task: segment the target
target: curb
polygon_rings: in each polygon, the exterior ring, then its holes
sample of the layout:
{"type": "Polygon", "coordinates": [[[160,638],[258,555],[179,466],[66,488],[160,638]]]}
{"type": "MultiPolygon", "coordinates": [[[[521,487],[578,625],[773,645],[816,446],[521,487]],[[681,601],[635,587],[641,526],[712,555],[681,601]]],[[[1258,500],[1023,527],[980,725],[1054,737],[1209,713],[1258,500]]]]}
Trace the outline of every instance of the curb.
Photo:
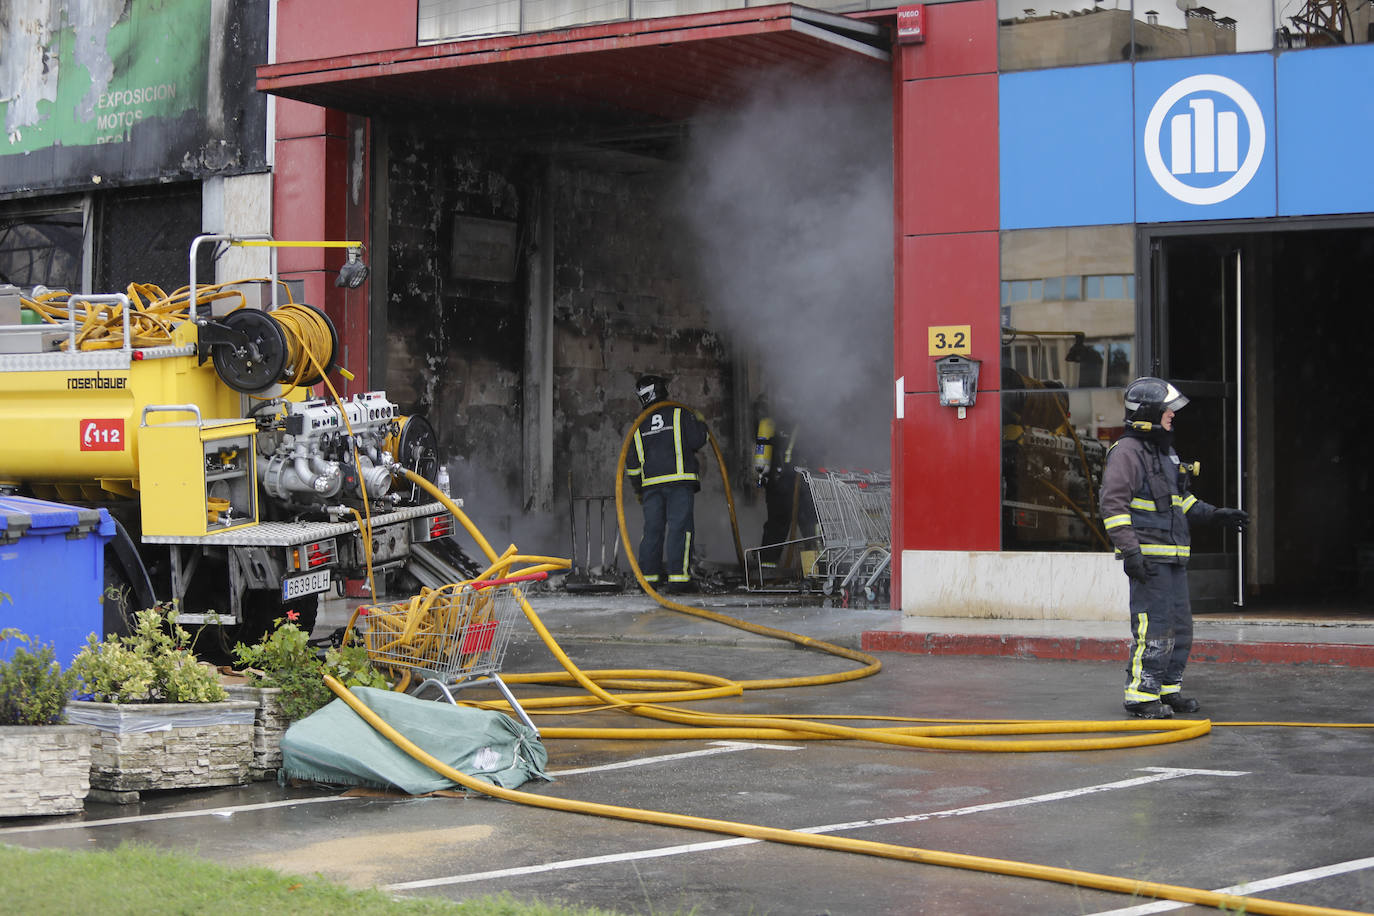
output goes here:
{"type": "MultiPolygon", "coordinates": [[[[1066,638],[886,631],[864,631],[860,644],[863,651],[937,655],[995,656],[1031,659],[1097,661],[1126,661],[1129,643],[1126,639],[1066,638]]],[[[1193,645],[1190,662],[1229,663],[1300,664],[1366,668],[1374,667],[1374,645],[1274,642],[1233,643],[1197,639],[1193,645]]]]}

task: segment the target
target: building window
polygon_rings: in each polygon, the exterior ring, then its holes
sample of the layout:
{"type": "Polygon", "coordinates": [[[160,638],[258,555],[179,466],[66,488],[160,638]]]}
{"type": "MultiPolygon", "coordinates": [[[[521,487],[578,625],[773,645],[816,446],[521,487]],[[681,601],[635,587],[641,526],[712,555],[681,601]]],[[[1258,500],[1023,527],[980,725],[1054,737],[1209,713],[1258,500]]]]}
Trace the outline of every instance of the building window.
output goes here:
{"type": "Polygon", "coordinates": [[[82,287],[85,221],[83,205],[78,201],[70,207],[25,207],[21,204],[7,206],[0,210],[0,284],[12,284],[26,289],[37,286],[81,292],[82,287]]]}
{"type": "MultiPolygon", "coordinates": [[[[1262,0],[1157,0],[1137,0],[1134,4],[1132,45],[1133,59],[1143,60],[1231,54],[1268,50],[1274,46],[1274,7],[1262,0]]],[[[1292,5],[1293,0],[1273,0],[1278,5],[1292,5]]]]}
{"type": "Polygon", "coordinates": [[[998,0],[1000,70],[1011,71],[1123,61],[1166,59],[1358,44],[1374,41],[1374,3],[1333,0],[998,0]]]}
{"type": "Polygon", "coordinates": [[[1091,275],[1083,278],[1084,284],[1084,298],[1090,300],[1111,300],[1134,299],[1134,277],[1130,275],[1091,275]]]}
{"type": "Polygon", "coordinates": [[[1107,446],[1122,432],[1122,391],[1136,373],[1134,229],[1122,226],[1021,230],[1002,233],[1002,366],[1003,549],[1012,550],[1109,550],[1096,505],[1107,446]]]}
{"type": "Polygon", "coordinates": [[[1131,13],[1128,2],[1124,10],[1090,0],[1050,0],[998,0],[1000,70],[1009,71],[1122,61],[1122,47],[1129,49],[1131,27],[1131,13]]]}
{"type": "MultiPolygon", "coordinates": [[[[93,284],[94,292],[121,292],[131,283],[151,283],[169,292],[189,283],[190,271],[188,256],[191,242],[200,232],[202,224],[202,195],[199,181],[121,188],[94,197],[94,249],[93,284]]],[[[214,283],[214,245],[201,245],[197,252],[197,283],[214,283]]]]}
{"type": "Polygon", "coordinates": [[[1374,42],[1374,6],[1367,2],[1341,2],[1337,0],[1274,0],[1275,11],[1276,46],[1281,49],[1295,49],[1366,43],[1374,42]]]}
{"type": "MultiPolygon", "coordinates": [[[[418,45],[424,45],[483,36],[537,32],[605,22],[691,15],[730,9],[742,9],[752,5],[745,0],[592,0],[418,0],[416,27],[418,45]]],[[[813,0],[808,7],[835,13],[845,13],[869,9],[890,9],[896,5],[887,0],[813,0]]]]}

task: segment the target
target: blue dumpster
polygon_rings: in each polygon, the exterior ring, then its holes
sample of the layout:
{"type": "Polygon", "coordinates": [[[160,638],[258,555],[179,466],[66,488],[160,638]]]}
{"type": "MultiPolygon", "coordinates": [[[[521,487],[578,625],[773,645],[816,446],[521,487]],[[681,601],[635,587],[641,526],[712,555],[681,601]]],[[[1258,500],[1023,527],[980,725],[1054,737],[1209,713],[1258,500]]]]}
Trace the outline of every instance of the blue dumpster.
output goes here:
{"type": "MultiPolygon", "coordinates": [[[[115,524],[106,509],[86,509],[20,496],[0,496],[0,628],[16,627],[31,637],[30,649],[47,642],[53,644],[57,659],[65,669],[85,644],[88,633],[103,635],[104,546],[115,533],[115,524]]],[[[0,652],[7,658],[13,647],[13,640],[0,645],[0,652]]]]}

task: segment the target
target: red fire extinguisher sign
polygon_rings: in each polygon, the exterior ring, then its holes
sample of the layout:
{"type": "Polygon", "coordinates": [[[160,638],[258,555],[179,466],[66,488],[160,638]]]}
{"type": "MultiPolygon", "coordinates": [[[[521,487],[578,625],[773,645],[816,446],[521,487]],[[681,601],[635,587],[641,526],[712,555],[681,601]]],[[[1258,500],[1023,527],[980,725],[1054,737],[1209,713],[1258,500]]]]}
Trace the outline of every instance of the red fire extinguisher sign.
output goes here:
{"type": "Polygon", "coordinates": [[[926,36],[926,21],[924,4],[900,6],[897,11],[897,38],[899,43],[924,43],[926,36]]]}

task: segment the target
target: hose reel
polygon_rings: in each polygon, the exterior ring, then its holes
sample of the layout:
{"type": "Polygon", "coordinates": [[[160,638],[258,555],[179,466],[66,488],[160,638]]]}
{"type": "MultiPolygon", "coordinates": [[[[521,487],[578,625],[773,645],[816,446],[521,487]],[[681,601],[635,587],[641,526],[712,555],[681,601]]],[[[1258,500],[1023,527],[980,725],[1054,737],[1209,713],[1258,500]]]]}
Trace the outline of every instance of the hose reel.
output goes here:
{"type": "Polygon", "coordinates": [[[247,394],[257,394],[276,384],[310,387],[320,382],[337,357],[339,341],[334,325],[324,312],[312,305],[292,303],[267,312],[252,308],[240,308],[219,319],[205,320],[200,326],[201,363],[205,361],[207,348],[219,378],[232,389],[247,394]]]}
{"type": "MultiPolygon", "coordinates": [[[[433,426],[424,416],[412,415],[401,419],[398,433],[386,440],[385,447],[403,467],[428,480],[436,480],[438,469],[438,438],[433,426]]],[[[422,495],[418,486],[412,483],[410,498],[417,501],[422,495]]]]}

